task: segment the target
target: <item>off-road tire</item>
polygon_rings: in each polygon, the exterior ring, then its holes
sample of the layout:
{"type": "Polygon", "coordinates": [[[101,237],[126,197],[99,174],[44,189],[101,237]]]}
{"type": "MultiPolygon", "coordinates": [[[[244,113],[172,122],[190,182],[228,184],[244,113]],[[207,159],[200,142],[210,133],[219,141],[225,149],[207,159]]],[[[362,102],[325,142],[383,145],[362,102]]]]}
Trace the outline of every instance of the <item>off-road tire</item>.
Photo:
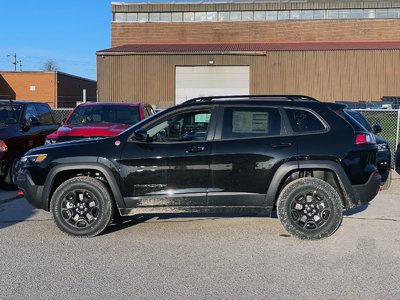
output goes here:
{"type": "Polygon", "coordinates": [[[293,181],[286,186],[281,192],[277,201],[277,214],[284,228],[291,234],[301,239],[315,240],[327,237],[333,234],[341,224],[343,216],[343,210],[341,198],[334,188],[326,182],[320,179],[309,177],[305,177],[293,181]]]}
{"type": "Polygon", "coordinates": [[[101,233],[109,224],[113,216],[114,208],[114,200],[109,190],[105,184],[98,180],[90,177],[81,176],[69,179],[60,185],[55,191],[51,199],[50,208],[54,222],[61,231],[70,235],[80,237],[92,237],[101,233]]]}

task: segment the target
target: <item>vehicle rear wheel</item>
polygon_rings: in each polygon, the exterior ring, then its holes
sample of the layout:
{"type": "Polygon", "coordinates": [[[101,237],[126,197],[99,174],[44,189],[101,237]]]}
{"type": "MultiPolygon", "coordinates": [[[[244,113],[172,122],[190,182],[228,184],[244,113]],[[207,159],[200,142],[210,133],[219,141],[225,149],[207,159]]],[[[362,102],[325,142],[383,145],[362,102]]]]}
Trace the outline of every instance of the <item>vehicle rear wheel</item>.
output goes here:
{"type": "Polygon", "coordinates": [[[92,237],[101,233],[109,224],[112,218],[114,209],[114,204],[112,196],[105,184],[98,180],[90,177],[80,176],[68,180],[61,184],[55,191],[51,199],[50,208],[54,222],[62,231],[70,235],[82,237],[92,237]]]}
{"type": "Polygon", "coordinates": [[[295,180],[287,185],[281,192],[278,198],[277,205],[277,211],[279,219],[286,230],[291,234],[301,239],[315,240],[327,237],[333,234],[341,224],[343,216],[343,210],[341,198],[334,188],[326,182],[320,179],[309,177],[295,180]]]}

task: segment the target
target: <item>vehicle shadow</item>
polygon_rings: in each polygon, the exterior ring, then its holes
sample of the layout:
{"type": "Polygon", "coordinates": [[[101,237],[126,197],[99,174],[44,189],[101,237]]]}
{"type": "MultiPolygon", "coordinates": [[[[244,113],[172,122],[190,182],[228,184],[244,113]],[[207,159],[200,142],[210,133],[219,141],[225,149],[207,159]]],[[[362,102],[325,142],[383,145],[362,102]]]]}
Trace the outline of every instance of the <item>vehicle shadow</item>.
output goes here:
{"type": "Polygon", "coordinates": [[[351,209],[343,212],[343,216],[351,216],[355,214],[357,214],[361,212],[366,210],[368,208],[369,204],[367,204],[369,203],[362,205],[351,209]]]}
{"type": "Polygon", "coordinates": [[[264,214],[248,214],[218,213],[167,213],[165,214],[142,214],[131,216],[118,217],[117,219],[114,219],[104,232],[100,235],[105,235],[129,228],[136,225],[150,221],[151,219],[164,220],[169,220],[169,222],[182,223],[190,222],[207,221],[220,219],[225,218],[245,218],[243,217],[252,218],[259,218],[274,217],[272,216],[264,214]]]}
{"type": "Polygon", "coordinates": [[[0,190],[0,230],[14,225],[18,223],[22,222],[34,215],[34,209],[23,197],[18,195],[15,191],[12,192],[0,190]]]}

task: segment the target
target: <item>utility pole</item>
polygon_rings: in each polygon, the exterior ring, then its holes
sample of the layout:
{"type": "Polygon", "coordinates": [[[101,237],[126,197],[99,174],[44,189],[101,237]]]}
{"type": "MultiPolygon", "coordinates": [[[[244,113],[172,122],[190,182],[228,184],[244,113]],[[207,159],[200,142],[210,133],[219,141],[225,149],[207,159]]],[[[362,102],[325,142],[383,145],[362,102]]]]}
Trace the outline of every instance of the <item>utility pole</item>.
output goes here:
{"type": "Polygon", "coordinates": [[[19,64],[20,70],[21,72],[22,70],[22,60],[17,60],[17,56],[15,52],[13,55],[7,55],[7,57],[12,57],[15,59],[12,62],[12,63],[14,66],[14,71],[17,71],[17,64],[19,64]]]}

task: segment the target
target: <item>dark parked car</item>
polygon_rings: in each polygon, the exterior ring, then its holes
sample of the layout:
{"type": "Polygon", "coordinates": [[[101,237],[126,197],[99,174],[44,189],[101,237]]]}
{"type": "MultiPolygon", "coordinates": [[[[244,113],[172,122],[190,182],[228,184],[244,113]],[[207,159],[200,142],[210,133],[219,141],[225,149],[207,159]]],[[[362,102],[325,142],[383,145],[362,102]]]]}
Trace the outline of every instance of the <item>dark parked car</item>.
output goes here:
{"type": "Polygon", "coordinates": [[[378,124],[371,126],[365,118],[360,112],[352,110],[346,110],[346,112],[363,126],[367,130],[375,135],[376,142],[378,147],[377,158],[377,164],[378,170],[381,176],[381,185],[384,189],[388,189],[391,183],[391,153],[389,143],[383,138],[378,135],[382,130],[380,125],[378,124]]]}
{"type": "Polygon", "coordinates": [[[29,149],[43,145],[46,135],[57,129],[59,125],[55,123],[48,103],[42,103],[23,101],[0,100],[0,183],[3,188],[15,188],[16,170],[20,157],[24,155],[29,149]]]}
{"type": "Polygon", "coordinates": [[[45,143],[46,145],[55,143],[86,138],[115,136],[128,128],[134,124],[155,113],[151,105],[140,103],[112,103],[98,102],[96,103],[83,103],[76,107],[69,115],[62,126],[56,131],[47,136],[45,143]]]}
{"type": "Polygon", "coordinates": [[[376,166],[376,156],[377,148],[374,136],[343,111],[345,105],[320,102],[310,97],[302,96],[233,96],[197,98],[165,110],[142,121],[116,136],[103,139],[86,140],[50,145],[31,150],[21,160],[17,183],[34,206],[51,212],[56,225],[63,231],[71,235],[82,236],[94,236],[100,234],[108,225],[113,217],[147,213],[203,212],[211,213],[240,212],[269,214],[276,208],[280,221],[289,233],[304,239],[317,239],[329,236],[336,231],[342,221],[343,209],[349,209],[371,201],[378,193],[381,178],[376,166]]]}

